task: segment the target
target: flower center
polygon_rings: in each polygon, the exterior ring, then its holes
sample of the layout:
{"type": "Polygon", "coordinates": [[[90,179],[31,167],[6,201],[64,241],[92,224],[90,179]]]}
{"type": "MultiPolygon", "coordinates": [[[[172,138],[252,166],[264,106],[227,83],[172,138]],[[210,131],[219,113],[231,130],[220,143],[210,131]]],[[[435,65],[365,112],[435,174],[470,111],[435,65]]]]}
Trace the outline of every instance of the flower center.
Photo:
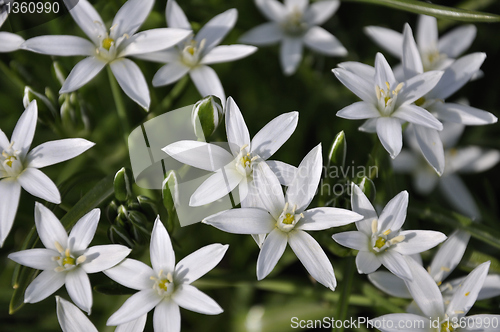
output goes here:
{"type": "Polygon", "coordinates": [[[442,69],[443,69],[443,66],[448,58],[446,54],[442,53],[441,54],[438,50],[434,50],[425,53],[421,55],[422,60],[423,68],[425,72],[433,70],[442,69]]]}
{"type": "Polygon", "coordinates": [[[251,153],[247,150],[248,145],[243,145],[245,146],[241,147],[240,152],[236,158],[236,168],[239,173],[247,177],[251,175],[253,170],[253,165],[255,161],[260,157],[256,156],[252,157],[251,153]]]}
{"type": "Polygon", "coordinates": [[[452,324],[447,319],[441,326],[441,332],[453,332],[455,329],[452,324]]]}
{"type": "Polygon", "coordinates": [[[199,42],[199,43],[194,40],[190,40],[184,47],[181,54],[181,61],[186,65],[190,67],[194,67],[198,64],[201,59],[201,54],[205,46],[206,40],[204,39],[199,42]]]}
{"type": "Polygon", "coordinates": [[[114,39],[108,37],[104,39],[103,39],[102,43],[102,47],[108,51],[110,50],[111,46],[115,45],[114,44],[114,39]]]}
{"type": "Polygon", "coordinates": [[[78,256],[77,258],[71,253],[69,248],[64,249],[56,240],[55,246],[60,254],[59,256],[55,256],[51,259],[58,262],[59,266],[54,269],[57,272],[61,272],[70,270],[81,264],[86,261],[86,256],[82,255],[78,256]]]}
{"type": "Polygon", "coordinates": [[[297,208],[296,204],[291,210],[289,204],[287,201],[284,208],[277,221],[276,226],[282,231],[286,232],[290,232],[295,226],[300,219],[303,218],[303,214],[295,214],[296,208],[297,208]]]}
{"type": "MultiPolygon", "coordinates": [[[[115,32],[118,25],[116,24],[110,28],[107,34],[98,36],[99,39],[99,43],[96,49],[96,55],[103,60],[107,61],[111,61],[115,59],[118,52],[117,50],[122,41],[131,37],[126,33],[120,36],[115,36],[115,32]]],[[[94,24],[100,24],[98,21],[94,24]]]]}
{"type": "Polygon", "coordinates": [[[304,33],[307,29],[308,25],[303,19],[303,13],[299,8],[295,7],[288,15],[282,23],[282,27],[285,32],[286,33],[293,36],[298,36],[304,33]]]}
{"type": "Polygon", "coordinates": [[[12,142],[7,149],[3,150],[2,154],[0,156],[0,178],[9,177],[16,177],[23,171],[23,166],[21,160],[19,156],[20,152],[13,149],[14,142],[12,142]]]}
{"type": "Polygon", "coordinates": [[[163,273],[163,269],[159,271],[158,276],[151,276],[150,279],[154,281],[153,289],[157,291],[160,296],[168,296],[172,294],[174,290],[173,276],[170,272],[166,274],[163,273]]]}
{"type": "Polygon", "coordinates": [[[390,116],[394,110],[397,99],[398,94],[403,87],[405,83],[399,83],[394,90],[391,90],[390,84],[387,82],[385,82],[386,88],[382,88],[377,85],[375,86],[376,94],[378,101],[378,110],[382,116],[390,116]]]}
{"type": "Polygon", "coordinates": [[[378,232],[378,220],[374,219],[372,222],[372,235],[371,239],[372,251],[375,253],[383,252],[393,245],[404,241],[405,237],[404,235],[396,235],[399,232],[393,233],[391,229],[388,229],[382,232],[378,232]]]}

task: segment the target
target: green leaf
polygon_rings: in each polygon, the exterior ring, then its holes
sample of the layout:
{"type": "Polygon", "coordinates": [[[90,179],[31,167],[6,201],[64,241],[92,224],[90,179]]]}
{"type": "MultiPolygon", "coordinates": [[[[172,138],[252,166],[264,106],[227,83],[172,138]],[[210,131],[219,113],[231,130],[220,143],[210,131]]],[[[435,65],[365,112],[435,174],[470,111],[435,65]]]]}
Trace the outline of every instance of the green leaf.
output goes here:
{"type": "MultiPolygon", "coordinates": [[[[96,184],[96,186],[84,195],[68,212],[61,220],[62,225],[67,229],[69,229],[81,218],[92,209],[97,207],[107,200],[111,198],[114,192],[113,185],[113,181],[114,175],[109,175],[96,184]]],[[[14,290],[9,307],[9,313],[13,314],[24,305],[24,294],[27,287],[31,282],[38,271],[24,266],[21,266],[16,274],[18,278],[12,282],[14,290]]],[[[27,247],[34,247],[38,240],[38,234],[33,230],[27,237],[24,243],[27,247]]]]}
{"type": "Polygon", "coordinates": [[[358,2],[379,5],[419,14],[423,14],[433,16],[440,18],[471,22],[500,22],[500,15],[449,7],[415,0],[343,0],[347,2],[358,2]]]}

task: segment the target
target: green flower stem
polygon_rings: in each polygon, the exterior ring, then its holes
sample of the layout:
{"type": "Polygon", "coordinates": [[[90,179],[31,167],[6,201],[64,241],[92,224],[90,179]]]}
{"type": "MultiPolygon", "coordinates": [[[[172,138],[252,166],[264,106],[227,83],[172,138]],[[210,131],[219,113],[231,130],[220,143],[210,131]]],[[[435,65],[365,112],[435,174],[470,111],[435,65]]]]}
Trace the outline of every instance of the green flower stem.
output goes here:
{"type": "MultiPolygon", "coordinates": [[[[335,316],[334,316],[336,320],[344,321],[346,319],[348,307],[349,307],[351,291],[354,277],[355,275],[355,257],[346,258],[345,268],[342,280],[342,287],[339,299],[337,303],[337,311],[335,316]]],[[[342,326],[338,328],[332,328],[333,332],[344,332],[344,326],[342,326]]]]}
{"type": "Polygon", "coordinates": [[[122,127],[124,139],[126,144],[128,143],[128,136],[130,132],[130,128],[127,117],[126,111],[121,93],[120,89],[116,80],[109,66],[107,66],[108,75],[112,92],[113,97],[114,99],[117,112],[122,127]]]}

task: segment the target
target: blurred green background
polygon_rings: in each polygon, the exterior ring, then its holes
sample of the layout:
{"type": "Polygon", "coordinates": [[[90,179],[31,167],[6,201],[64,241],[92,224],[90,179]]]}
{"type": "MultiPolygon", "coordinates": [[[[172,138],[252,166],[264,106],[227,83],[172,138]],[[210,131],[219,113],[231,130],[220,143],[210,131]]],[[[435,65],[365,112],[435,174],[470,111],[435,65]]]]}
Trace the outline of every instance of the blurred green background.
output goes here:
{"type": "MultiPolygon", "coordinates": [[[[300,111],[299,123],[295,133],[272,158],[296,165],[320,141],[323,145],[324,156],[336,134],[343,129],[347,139],[347,165],[366,165],[375,140],[375,136],[359,132],[356,128],[363,122],[340,119],[335,116],[338,110],[356,101],[357,97],[335,79],[331,71],[341,61],[358,61],[373,65],[375,53],[381,50],[362,32],[365,25],[379,25],[401,31],[406,21],[415,29],[417,15],[378,6],[345,1],[338,11],[323,27],[335,35],[350,52],[346,58],[325,57],[306,50],[297,74],[286,78],[280,70],[278,46],[261,48],[254,55],[236,62],[214,65],[228,96],[232,96],[241,109],[252,136],[275,116],[294,110],[300,111]]],[[[255,266],[259,250],[250,236],[227,234],[202,224],[174,228],[173,236],[177,260],[203,246],[215,242],[230,244],[230,249],[218,267],[200,280],[198,286],[217,301],[226,312],[217,316],[205,316],[181,309],[182,331],[291,331],[290,318],[296,316],[300,319],[318,319],[343,315],[347,317],[365,316],[371,318],[384,314],[403,311],[409,301],[391,298],[374,288],[363,275],[354,274],[351,296],[347,299],[341,297],[345,281],[343,275],[353,260],[352,251],[337,246],[330,237],[333,233],[354,228],[349,226],[313,234],[322,245],[332,261],[339,284],[336,292],[332,292],[312,280],[291,250],[287,250],[275,269],[264,281],[256,282],[255,266]]],[[[43,170],[58,184],[69,188],[60,207],[51,206],[59,218],[102,178],[130,164],[107,75],[102,72],[77,92],[77,98],[83,101],[86,127],[78,113],[62,118],[39,103],[40,120],[32,147],[50,140],[72,137],[83,137],[98,144],[79,158],[43,170]]],[[[67,74],[79,59],[75,57],[52,57],[21,51],[0,55],[0,127],[9,137],[23,109],[22,98],[25,84],[42,94],[48,86],[55,94],[61,87],[54,75],[53,61],[57,60],[67,74]]],[[[12,295],[11,278],[15,264],[7,258],[8,253],[19,250],[33,223],[34,198],[23,191],[14,227],[0,252],[0,331],[59,331],[55,312],[55,300],[53,295],[40,303],[25,305],[13,315],[9,315],[9,303],[12,295]]],[[[477,23],[477,38],[467,52],[486,52],[487,58],[482,68],[485,77],[468,84],[449,100],[466,97],[472,106],[500,115],[500,59],[499,24],[477,23]]],[[[136,60],[148,82],[152,101],[149,115],[123,94],[130,127],[134,128],[157,115],[194,103],[200,98],[191,81],[154,89],[150,83],[160,64],[136,60]]],[[[251,1],[183,0],[178,2],[196,30],[217,14],[234,7],[238,9],[239,17],[235,27],[221,44],[233,44],[245,32],[266,20],[251,1]]],[[[487,172],[462,177],[482,210],[485,226],[498,232],[498,199],[500,184],[497,166],[487,172]]],[[[377,203],[383,205],[400,190],[410,190],[410,207],[417,211],[428,206],[449,207],[437,191],[424,198],[413,191],[408,177],[393,174],[386,163],[375,183],[377,190],[377,203]]],[[[94,306],[90,318],[100,331],[113,331],[104,322],[127,298],[122,295],[105,295],[94,291],[94,306]]],[[[460,276],[486,258],[499,259],[499,249],[473,237],[464,259],[452,276],[460,276]],[[478,262],[477,251],[483,254],[478,262]]],[[[50,34],[84,35],[68,14],[39,26],[18,33],[25,38],[50,34]]],[[[500,149],[500,133],[496,125],[467,128],[459,145],[471,144],[500,149]]],[[[421,219],[415,214],[410,213],[405,224],[407,228],[434,229],[449,234],[454,230],[453,222],[439,222],[421,219]]],[[[470,8],[500,14],[500,1],[434,1],[439,4],[470,8]]],[[[154,9],[140,30],[165,27],[165,1],[156,1],[154,9]]],[[[106,23],[110,23],[116,12],[125,1],[121,0],[91,1],[106,23]]],[[[500,298],[478,302],[471,313],[499,313],[500,298]]],[[[109,224],[104,215],[92,245],[109,243],[106,233],[109,224]]],[[[148,244],[135,247],[131,257],[148,261],[148,244]]],[[[462,23],[439,19],[441,34],[462,23]]],[[[91,275],[92,285],[107,283],[109,279],[102,274],[91,275]]],[[[223,140],[225,131],[222,125],[211,140],[223,140]]],[[[160,203],[160,192],[143,192],[160,203]]],[[[492,270],[500,273],[499,261],[493,261],[492,270]]],[[[69,300],[64,288],[55,293],[69,300]]],[[[387,59],[394,65],[399,61],[386,54],[387,59]]],[[[148,318],[147,330],[152,330],[152,317],[148,318]]],[[[427,262],[432,255],[431,251],[424,256],[427,262]]],[[[8,21],[1,30],[9,30],[8,21]]]]}

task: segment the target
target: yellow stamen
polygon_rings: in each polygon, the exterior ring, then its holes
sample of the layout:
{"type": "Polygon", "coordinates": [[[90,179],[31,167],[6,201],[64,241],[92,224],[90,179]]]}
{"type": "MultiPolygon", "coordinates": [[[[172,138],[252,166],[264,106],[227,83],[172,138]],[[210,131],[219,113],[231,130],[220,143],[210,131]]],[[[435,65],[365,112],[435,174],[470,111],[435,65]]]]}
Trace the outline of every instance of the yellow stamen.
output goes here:
{"type": "Polygon", "coordinates": [[[386,239],[385,239],[381,237],[380,237],[376,240],[375,247],[376,247],[380,249],[386,244],[386,239]]]}
{"type": "Polygon", "coordinates": [[[102,47],[109,51],[111,47],[114,43],[114,40],[112,38],[109,37],[105,38],[102,42],[102,47]]]}
{"type": "Polygon", "coordinates": [[[451,271],[450,268],[443,266],[440,268],[442,271],[449,272],[451,271]]]}
{"type": "Polygon", "coordinates": [[[81,264],[86,261],[86,256],[82,255],[83,256],[79,256],[76,261],[77,264],[81,264]]]}
{"type": "Polygon", "coordinates": [[[62,263],[63,266],[66,266],[67,264],[72,265],[76,265],[75,263],[75,259],[72,257],[71,256],[63,258],[62,263]]]}
{"type": "Polygon", "coordinates": [[[378,220],[376,219],[375,218],[372,222],[371,229],[373,234],[377,233],[378,229],[378,220]]]}
{"type": "Polygon", "coordinates": [[[386,236],[390,234],[391,233],[391,229],[389,229],[385,231],[384,230],[383,235],[385,235],[386,236]]]}
{"type": "Polygon", "coordinates": [[[470,294],[470,292],[468,292],[464,294],[466,295],[464,296],[469,296],[470,294]]]}
{"type": "Polygon", "coordinates": [[[390,244],[393,245],[401,242],[405,240],[405,236],[404,235],[400,235],[396,237],[394,237],[394,238],[390,240],[390,244]]]}
{"type": "Polygon", "coordinates": [[[56,248],[58,251],[58,252],[63,253],[64,251],[63,247],[56,241],[54,244],[56,248]]]}
{"type": "Polygon", "coordinates": [[[292,224],[295,218],[294,215],[290,214],[291,213],[286,213],[285,217],[282,222],[285,224],[289,224],[288,225],[292,224]]]}
{"type": "Polygon", "coordinates": [[[436,283],[438,284],[436,285],[440,286],[442,283],[442,281],[440,281],[436,283]]]}

